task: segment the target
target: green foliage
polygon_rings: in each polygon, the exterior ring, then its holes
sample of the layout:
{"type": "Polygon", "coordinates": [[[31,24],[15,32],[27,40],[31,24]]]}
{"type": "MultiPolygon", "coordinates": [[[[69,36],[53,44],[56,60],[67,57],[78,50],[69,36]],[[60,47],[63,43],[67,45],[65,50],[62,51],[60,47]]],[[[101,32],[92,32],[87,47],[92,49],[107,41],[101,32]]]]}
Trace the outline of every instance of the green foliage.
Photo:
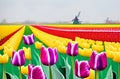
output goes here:
{"type": "Polygon", "coordinates": [[[106,76],[105,79],[113,79],[112,67],[113,66],[110,66],[106,76]]]}

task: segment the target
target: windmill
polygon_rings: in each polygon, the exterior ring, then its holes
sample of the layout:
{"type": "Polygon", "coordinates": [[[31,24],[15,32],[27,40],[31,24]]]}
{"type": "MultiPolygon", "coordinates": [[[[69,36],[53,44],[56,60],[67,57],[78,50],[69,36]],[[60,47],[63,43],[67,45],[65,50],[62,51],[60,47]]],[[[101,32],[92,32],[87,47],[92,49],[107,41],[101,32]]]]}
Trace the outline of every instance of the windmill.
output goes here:
{"type": "Polygon", "coordinates": [[[81,23],[78,18],[79,18],[81,12],[79,11],[78,15],[76,16],[75,17],[72,21],[73,21],[73,24],[81,24],[81,23]]]}

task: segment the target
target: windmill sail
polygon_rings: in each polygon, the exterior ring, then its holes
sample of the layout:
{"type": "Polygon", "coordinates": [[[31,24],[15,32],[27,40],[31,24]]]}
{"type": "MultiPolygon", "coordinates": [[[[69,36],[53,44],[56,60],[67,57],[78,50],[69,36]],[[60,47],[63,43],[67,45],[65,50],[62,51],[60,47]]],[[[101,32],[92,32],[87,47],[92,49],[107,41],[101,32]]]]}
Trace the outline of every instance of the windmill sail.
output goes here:
{"type": "Polygon", "coordinates": [[[77,18],[78,18],[80,14],[80,10],[77,16],[77,18]]]}

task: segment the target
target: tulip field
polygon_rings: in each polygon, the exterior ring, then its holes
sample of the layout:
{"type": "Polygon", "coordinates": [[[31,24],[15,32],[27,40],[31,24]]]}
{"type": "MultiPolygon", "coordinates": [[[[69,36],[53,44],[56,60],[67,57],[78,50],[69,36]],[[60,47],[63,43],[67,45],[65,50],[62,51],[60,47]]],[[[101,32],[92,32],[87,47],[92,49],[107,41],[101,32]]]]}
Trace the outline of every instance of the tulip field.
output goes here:
{"type": "Polygon", "coordinates": [[[120,24],[82,24],[78,25],[66,24],[45,24],[41,25],[0,25],[0,79],[120,79],[120,24]]]}

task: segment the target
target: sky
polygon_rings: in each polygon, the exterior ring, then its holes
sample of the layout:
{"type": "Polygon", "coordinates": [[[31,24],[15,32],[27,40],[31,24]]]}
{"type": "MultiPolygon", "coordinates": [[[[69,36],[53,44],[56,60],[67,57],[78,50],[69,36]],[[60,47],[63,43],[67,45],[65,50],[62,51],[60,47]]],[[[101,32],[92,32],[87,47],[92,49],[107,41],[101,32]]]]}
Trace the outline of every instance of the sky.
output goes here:
{"type": "Polygon", "coordinates": [[[71,22],[72,20],[78,13],[80,11],[81,13],[79,17],[79,20],[83,22],[96,23],[100,23],[105,22],[108,16],[111,20],[116,20],[120,21],[120,0],[0,0],[0,22],[4,19],[6,19],[7,22],[22,22],[27,20],[39,22],[46,22],[50,23],[57,22],[71,22]]]}

